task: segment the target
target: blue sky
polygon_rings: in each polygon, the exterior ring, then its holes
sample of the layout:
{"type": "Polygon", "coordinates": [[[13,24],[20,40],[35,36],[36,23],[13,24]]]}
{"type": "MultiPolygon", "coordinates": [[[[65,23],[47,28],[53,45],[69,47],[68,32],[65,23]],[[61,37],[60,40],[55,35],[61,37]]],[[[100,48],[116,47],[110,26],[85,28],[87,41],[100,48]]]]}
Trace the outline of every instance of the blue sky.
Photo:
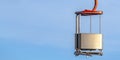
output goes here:
{"type": "MultiPolygon", "coordinates": [[[[119,25],[120,27],[119,19],[120,19],[119,15],[120,7],[119,9],[120,3],[120,1],[108,0],[110,1],[104,0],[99,0],[99,5],[98,10],[103,10],[104,12],[104,14],[102,16],[102,32],[104,35],[104,54],[102,57],[98,56],[94,56],[90,58],[86,59],[86,57],[84,56],[75,57],[73,53],[74,53],[74,43],[75,23],[75,16],[74,12],[86,9],[91,9],[93,5],[93,0],[0,0],[0,60],[81,60],[107,60],[120,59],[120,42],[119,38],[120,30],[119,25]]],[[[98,17],[94,17],[95,19],[98,17]]]]}

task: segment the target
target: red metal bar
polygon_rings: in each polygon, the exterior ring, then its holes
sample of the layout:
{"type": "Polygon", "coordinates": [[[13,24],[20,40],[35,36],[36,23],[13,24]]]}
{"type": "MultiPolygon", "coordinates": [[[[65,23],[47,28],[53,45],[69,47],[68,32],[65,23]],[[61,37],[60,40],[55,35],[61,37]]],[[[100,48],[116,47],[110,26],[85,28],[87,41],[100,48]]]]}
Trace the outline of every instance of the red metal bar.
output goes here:
{"type": "Polygon", "coordinates": [[[95,4],[94,5],[94,9],[93,7],[92,11],[96,11],[98,4],[98,0],[94,0],[95,4]]]}
{"type": "Polygon", "coordinates": [[[98,4],[98,0],[94,0],[95,4],[94,2],[94,6],[92,10],[85,9],[84,11],[79,11],[74,13],[78,15],[81,14],[83,16],[96,15],[102,15],[103,13],[103,11],[97,11],[98,4]]]}

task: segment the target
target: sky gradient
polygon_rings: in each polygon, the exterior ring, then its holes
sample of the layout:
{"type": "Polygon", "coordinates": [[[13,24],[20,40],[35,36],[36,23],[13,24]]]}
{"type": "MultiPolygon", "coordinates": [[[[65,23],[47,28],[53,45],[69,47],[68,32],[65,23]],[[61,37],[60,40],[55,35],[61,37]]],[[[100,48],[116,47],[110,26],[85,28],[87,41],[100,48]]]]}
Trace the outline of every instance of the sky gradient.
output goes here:
{"type": "MultiPolygon", "coordinates": [[[[119,41],[120,35],[120,20],[119,22],[120,17],[119,13],[120,9],[119,7],[120,5],[120,1],[108,0],[110,1],[104,0],[99,0],[99,5],[98,10],[103,10],[104,12],[104,14],[102,16],[102,32],[104,35],[104,54],[101,58],[101,56],[94,56],[87,59],[85,56],[81,56],[77,57],[73,54],[75,50],[74,49],[74,44],[75,24],[75,16],[74,12],[76,11],[80,11],[86,9],[91,9],[93,5],[93,0],[0,0],[0,60],[115,60],[113,59],[118,60],[120,59],[120,39],[119,41]]],[[[88,17],[83,17],[82,19],[86,21],[90,18],[88,17]]],[[[95,16],[94,15],[93,20],[95,20],[99,17],[95,16]]],[[[88,31],[87,29],[83,29],[82,31],[88,31]]],[[[92,25],[95,27],[98,25],[96,24],[92,25]]],[[[93,31],[97,31],[95,28],[93,31]]]]}

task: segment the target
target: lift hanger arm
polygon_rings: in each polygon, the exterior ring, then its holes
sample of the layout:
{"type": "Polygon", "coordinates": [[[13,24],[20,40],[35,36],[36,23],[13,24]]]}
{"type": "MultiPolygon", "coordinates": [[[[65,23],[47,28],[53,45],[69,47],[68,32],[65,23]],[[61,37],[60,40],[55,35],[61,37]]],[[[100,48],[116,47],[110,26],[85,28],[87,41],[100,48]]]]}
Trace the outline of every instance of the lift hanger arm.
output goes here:
{"type": "Polygon", "coordinates": [[[98,4],[98,0],[94,0],[94,5],[93,9],[89,10],[91,9],[86,9],[83,11],[79,11],[74,13],[78,15],[81,14],[81,16],[85,16],[96,15],[102,15],[103,13],[103,11],[97,10],[98,4]]]}
{"type": "Polygon", "coordinates": [[[92,11],[96,11],[98,4],[98,0],[94,0],[95,4],[94,2],[94,6],[92,10],[92,11]]]}

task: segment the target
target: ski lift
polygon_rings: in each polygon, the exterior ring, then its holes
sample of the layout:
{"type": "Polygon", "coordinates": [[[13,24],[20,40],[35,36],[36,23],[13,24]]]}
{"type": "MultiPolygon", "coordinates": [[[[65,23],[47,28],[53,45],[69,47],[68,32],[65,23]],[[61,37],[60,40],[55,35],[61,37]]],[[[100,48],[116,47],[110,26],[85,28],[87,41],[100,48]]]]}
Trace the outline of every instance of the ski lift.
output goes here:
{"type": "Polygon", "coordinates": [[[76,16],[76,26],[75,41],[75,54],[74,52],[75,56],[83,55],[90,56],[94,55],[98,55],[102,56],[103,54],[102,49],[103,51],[103,40],[101,30],[101,16],[103,13],[103,11],[100,11],[96,10],[98,5],[98,0],[95,0],[94,8],[91,10],[87,10],[87,9],[83,11],[79,11],[75,12],[76,16]],[[83,16],[90,16],[90,32],[88,33],[83,33],[79,30],[81,30],[80,26],[82,26],[80,24],[80,20],[82,19],[79,19],[83,16]],[[92,26],[92,22],[91,24],[92,20],[93,19],[91,19],[93,15],[95,15],[99,16],[99,27],[98,25],[99,29],[99,33],[92,33],[92,27],[91,29],[92,26]]]}

